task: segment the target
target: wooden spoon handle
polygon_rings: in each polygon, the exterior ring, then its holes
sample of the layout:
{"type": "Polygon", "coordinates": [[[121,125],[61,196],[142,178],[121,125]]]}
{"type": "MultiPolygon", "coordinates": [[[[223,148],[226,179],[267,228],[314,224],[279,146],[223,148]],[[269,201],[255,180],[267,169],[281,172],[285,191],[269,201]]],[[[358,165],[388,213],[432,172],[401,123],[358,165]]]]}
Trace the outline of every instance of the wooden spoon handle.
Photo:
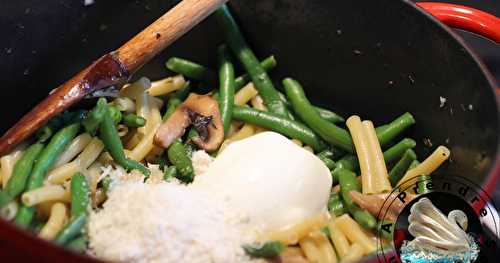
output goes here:
{"type": "Polygon", "coordinates": [[[184,0],[169,11],[117,50],[117,56],[128,71],[136,70],[153,57],[188,31],[228,0],[184,0]]]}
{"type": "Polygon", "coordinates": [[[106,54],[49,94],[49,96],[40,103],[22,118],[0,138],[0,156],[8,153],[19,143],[31,135],[50,119],[75,103],[88,94],[108,86],[126,82],[132,73],[133,73],[157,54],[209,15],[228,0],[184,0],[173,8],[117,50],[106,54]]]}

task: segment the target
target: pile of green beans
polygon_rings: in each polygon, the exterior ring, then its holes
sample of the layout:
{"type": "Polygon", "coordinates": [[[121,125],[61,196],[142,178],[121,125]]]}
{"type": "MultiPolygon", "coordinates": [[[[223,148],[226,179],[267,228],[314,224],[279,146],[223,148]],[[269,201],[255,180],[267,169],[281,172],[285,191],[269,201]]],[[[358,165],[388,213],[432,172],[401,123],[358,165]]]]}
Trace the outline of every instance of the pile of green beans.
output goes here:
{"type": "Polygon", "coordinates": [[[295,113],[299,116],[299,118],[318,134],[326,141],[333,145],[338,147],[350,153],[354,152],[352,140],[348,132],[332,123],[327,121],[320,116],[315,108],[309,102],[304,93],[302,86],[295,80],[288,78],[286,78],[283,82],[287,97],[291,103],[295,113]]]}
{"type": "Polygon", "coordinates": [[[226,42],[250,76],[255,86],[269,111],[276,114],[281,117],[288,118],[288,110],[286,106],[280,98],[279,94],[268,75],[257,59],[255,55],[246,42],[239,29],[227,6],[225,4],[215,12],[218,23],[224,34],[226,42]]]}
{"type": "Polygon", "coordinates": [[[416,160],[417,157],[414,151],[410,149],[407,149],[401,158],[393,167],[390,171],[389,174],[389,179],[391,183],[391,185],[395,186],[404,175],[406,172],[410,167],[411,163],[416,160]]]}
{"type": "Polygon", "coordinates": [[[179,176],[177,178],[184,182],[189,183],[193,181],[194,177],[194,169],[191,160],[188,155],[185,147],[181,140],[177,139],[168,147],[167,153],[169,160],[175,166],[179,176]]]}
{"type": "Polygon", "coordinates": [[[233,111],[233,118],[242,121],[260,126],[277,132],[285,135],[293,139],[297,139],[310,146],[316,151],[320,151],[326,149],[326,144],[310,129],[306,126],[300,123],[270,112],[266,112],[246,107],[236,106],[235,104],[233,111]]]}
{"type": "Polygon", "coordinates": [[[345,205],[343,201],[338,193],[331,193],[328,203],[328,210],[336,216],[339,216],[345,213],[345,205]]]}
{"type": "Polygon", "coordinates": [[[125,114],[127,115],[123,116],[123,124],[124,124],[129,127],[135,128],[142,127],[146,125],[146,119],[143,118],[134,114],[125,114]]]}
{"type": "Polygon", "coordinates": [[[205,83],[211,84],[215,83],[216,77],[214,72],[206,67],[202,65],[186,59],[176,57],[172,57],[166,61],[166,67],[172,71],[183,75],[189,78],[197,80],[207,82],[205,83]]]}
{"type": "Polygon", "coordinates": [[[20,160],[18,160],[14,166],[13,170],[12,175],[4,189],[3,195],[0,195],[0,207],[4,206],[12,200],[18,197],[25,189],[27,182],[32,170],[35,161],[43,149],[44,145],[40,143],[35,143],[28,148],[20,160]]]}
{"type": "Polygon", "coordinates": [[[138,162],[127,158],[125,155],[122,143],[121,141],[114,123],[112,119],[107,105],[104,108],[104,115],[99,127],[100,132],[99,136],[103,142],[106,149],[110,154],[115,162],[120,165],[124,168],[128,170],[132,170],[136,169],[143,173],[146,177],[150,175],[150,171],[145,166],[138,162]]]}
{"type": "Polygon", "coordinates": [[[227,136],[230,127],[232,116],[234,98],[235,90],[235,78],[234,67],[230,60],[228,51],[225,45],[219,47],[218,51],[219,63],[219,77],[220,83],[219,94],[219,103],[220,113],[224,128],[224,134],[227,136]]]}
{"type": "MultiPolygon", "coordinates": [[[[70,220],[58,234],[55,239],[56,244],[67,245],[74,248],[78,243],[82,243],[86,244],[86,237],[82,236],[82,231],[87,220],[88,212],[90,205],[90,189],[87,181],[84,175],[78,172],[71,178],[71,213],[70,220]],[[78,242],[76,244],[72,241],[78,242]]],[[[79,244],[79,248],[84,245],[79,244]]]]}
{"type": "MultiPolygon", "coordinates": [[[[209,79],[213,81],[211,76],[215,75],[214,71],[198,63],[182,58],[175,57],[167,61],[167,68],[177,73],[184,75],[184,76],[194,80],[203,81],[209,79]],[[204,73],[200,75],[199,72],[204,73]]],[[[267,73],[273,69],[277,66],[277,62],[274,56],[272,55],[259,62],[261,66],[267,73]]],[[[252,81],[252,80],[249,74],[246,73],[235,78],[235,91],[239,90],[247,84],[252,81]]],[[[214,83],[208,83],[215,85],[215,81],[214,83]]]]}
{"type": "MultiPolygon", "coordinates": [[[[80,124],[76,123],[77,124],[72,124],[58,131],[51,139],[49,143],[39,154],[32,170],[28,178],[26,187],[26,191],[30,191],[41,187],[46,173],[65,148],[76,135],[80,128],[80,124]]],[[[28,207],[24,205],[21,205],[14,220],[14,223],[19,226],[25,228],[29,226],[32,221],[34,214],[34,207],[28,207]]]]}
{"type": "Polygon", "coordinates": [[[351,198],[349,193],[352,191],[361,191],[361,187],[358,182],[354,173],[346,169],[341,168],[334,171],[339,181],[341,188],[341,196],[347,210],[360,225],[367,229],[374,229],[377,225],[377,221],[373,215],[357,206],[351,198]]]}

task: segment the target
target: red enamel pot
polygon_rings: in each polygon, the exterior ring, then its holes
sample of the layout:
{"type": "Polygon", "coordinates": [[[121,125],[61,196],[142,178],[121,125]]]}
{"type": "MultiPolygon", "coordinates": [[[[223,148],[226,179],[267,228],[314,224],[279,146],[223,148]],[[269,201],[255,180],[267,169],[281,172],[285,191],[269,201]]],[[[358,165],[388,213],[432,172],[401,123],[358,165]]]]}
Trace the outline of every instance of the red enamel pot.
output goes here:
{"type": "MultiPolygon", "coordinates": [[[[416,5],[406,0],[347,1],[295,0],[255,0],[251,1],[232,1],[230,4],[246,36],[259,57],[274,54],[280,63],[272,78],[278,80],[289,75],[301,81],[313,102],[345,114],[358,114],[377,123],[384,123],[407,111],[415,116],[417,123],[409,136],[419,141],[429,138],[433,145],[444,144],[451,148],[453,160],[439,171],[443,174],[460,175],[483,187],[487,193],[492,193],[500,173],[500,117],[495,82],[483,63],[450,28],[457,28],[473,32],[500,43],[500,19],[478,10],[456,5],[436,3],[420,3],[416,5]],[[446,104],[440,108],[440,97],[446,98],[446,104]]],[[[178,1],[162,0],[127,1],[121,0],[96,1],[92,6],[84,6],[81,1],[27,1],[1,1],[0,6],[0,32],[3,37],[0,64],[3,102],[0,106],[3,120],[0,128],[3,133],[53,88],[62,83],[101,55],[119,46],[174,5],[178,1]]],[[[95,260],[77,255],[43,241],[0,220],[0,262],[94,262],[95,260]]],[[[173,55],[189,58],[211,66],[215,64],[215,51],[222,38],[212,18],[209,18],[144,67],[136,76],[145,75],[153,79],[165,76],[164,61],[173,55]]],[[[427,156],[433,149],[421,145],[417,150],[418,156],[427,156]]],[[[377,262],[377,258],[371,257],[366,262],[377,262]]]]}

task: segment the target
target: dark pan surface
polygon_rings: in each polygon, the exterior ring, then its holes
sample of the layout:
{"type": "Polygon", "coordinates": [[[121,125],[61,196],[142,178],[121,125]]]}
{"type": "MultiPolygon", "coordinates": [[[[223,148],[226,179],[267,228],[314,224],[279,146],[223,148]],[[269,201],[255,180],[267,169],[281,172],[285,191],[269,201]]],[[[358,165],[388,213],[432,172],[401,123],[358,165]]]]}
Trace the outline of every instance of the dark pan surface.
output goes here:
{"type": "MultiPolygon", "coordinates": [[[[426,156],[439,144],[449,145],[454,160],[441,171],[467,176],[477,183],[482,183],[496,158],[499,142],[499,114],[491,84],[481,67],[464,46],[433,20],[427,17],[405,1],[384,0],[372,1],[270,0],[233,1],[232,6],[250,43],[261,58],[274,53],[278,60],[278,68],[272,75],[279,87],[282,77],[289,76],[299,79],[312,101],[345,114],[359,114],[362,118],[374,120],[378,124],[388,121],[406,111],[414,113],[418,124],[412,129],[411,136],[420,142],[428,138],[432,143],[432,148],[423,146],[417,149],[420,157],[426,156]],[[440,95],[448,101],[440,108],[440,95]]],[[[4,37],[0,47],[0,66],[3,102],[0,107],[4,119],[0,128],[2,133],[51,90],[103,54],[116,48],[170,8],[176,1],[152,0],[146,1],[114,0],[98,1],[94,5],[86,7],[79,1],[44,0],[0,1],[0,31],[4,37]]],[[[168,75],[163,63],[170,56],[186,57],[207,65],[215,65],[215,48],[222,41],[213,20],[209,18],[147,65],[137,76],[143,75],[155,79],[168,75]]]]}

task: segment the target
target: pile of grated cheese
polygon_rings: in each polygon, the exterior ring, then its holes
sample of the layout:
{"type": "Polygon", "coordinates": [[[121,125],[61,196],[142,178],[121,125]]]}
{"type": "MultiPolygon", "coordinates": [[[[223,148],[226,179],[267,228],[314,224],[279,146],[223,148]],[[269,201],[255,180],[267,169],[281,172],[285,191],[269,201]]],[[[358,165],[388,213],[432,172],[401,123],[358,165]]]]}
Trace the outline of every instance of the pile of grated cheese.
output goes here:
{"type": "Polygon", "coordinates": [[[256,234],[248,224],[248,218],[240,214],[233,208],[229,207],[227,202],[201,189],[182,184],[175,180],[168,182],[158,181],[143,183],[142,177],[125,175],[122,171],[114,175],[115,179],[107,200],[101,210],[91,213],[88,224],[89,244],[89,253],[99,258],[112,261],[148,263],[173,262],[256,262],[246,256],[240,245],[256,242],[256,234]],[[116,180],[116,177],[126,178],[123,180],[116,180]]]}

